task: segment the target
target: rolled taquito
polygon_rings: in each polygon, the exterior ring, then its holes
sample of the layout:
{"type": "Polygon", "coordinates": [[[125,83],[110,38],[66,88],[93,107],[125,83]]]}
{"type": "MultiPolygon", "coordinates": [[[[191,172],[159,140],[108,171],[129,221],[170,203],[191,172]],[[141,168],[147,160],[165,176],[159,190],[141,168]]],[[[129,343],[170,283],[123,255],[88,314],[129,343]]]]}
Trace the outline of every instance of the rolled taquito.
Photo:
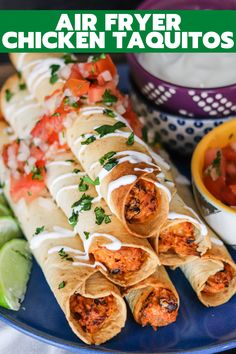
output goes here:
{"type": "Polygon", "coordinates": [[[152,240],[153,243],[159,257],[161,264],[173,267],[177,267],[185,263],[193,260],[203,255],[211,246],[210,236],[208,228],[206,226],[198,216],[195,211],[185,204],[181,197],[176,193],[173,197],[170,206],[170,210],[167,220],[162,227],[158,236],[152,240]]]}
{"type": "MultiPolygon", "coordinates": [[[[104,201],[99,198],[93,185],[95,182],[88,178],[80,165],[73,159],[73,155],[69,151],[61,152],[55,151],[47,158],[45,182],[52,196],[58,205],[64,212],[79,234],[83,243],[86,253],[87,258],[92,257],[97,261],[97,266],[104,275],[114,282],[121,286],[130,286],[147,277],[154,272],[158,263],[158,258],[148,242],[146,240],[138,239],[128,233],[122,224],[110,211],[104,201]]],[[[7,102],[2,94],[2,109],[9,124],[12,121],[8,112],[8,106],[13,103],[7,102]]],[[[23,118],[18,125],[12,124],[14,131],[18,136],[18,131],[24,131],[25,127],[23,118]]],[[[18,96],[17,85],[14,86],[14,92],[9,81],[4,85],[3,90],[12,89],[16,102],[18,96]]],[[[32,147],[34,142],[25,140],[18,143],[26,149],[32,147]]],[[[28,112],[28,116],[32,116],[33,122],[38,115],[39,108],[35,106],[35,111],[28,112]]],[[[25,100],[28,95],[27,89],[21,97],[25,100]]],[[[29,101],[32,106],[35,101],[31,98],[29,101]]],[[[17,111],[17,106],[14,102],[14,106],[17,111]]],[[[27,168],[29,167],[29,158],[27,168]]],[[[84,254],[81,258],[85,258],[84,254]]]]}
{"type": "MultiPolygon", "coordinates": [[[[0,178],[4,183],[4,192],[15,214],[18,219],[23,231],[29,242],[32,251],[43,272],[50,287],[55,297],[63,311],[71,328],[80,339],[89,344],[100,344],[110,339],[120,332],[125,323],[126,317],[126,307],[117,287],[110,282],[100,273],[95,268],[96,264],[90,261],[77,262],[77,257],[84,253],[83,245],[80,239],[69,225],[67,220],[63,214],[53,201],[50,196],[44,197],[39,197],[29,204],[22,199],[18,203],[13,202],[10,192],[10,178],[9,173],[0,157],[0,178]]],[[[3,144],[9,140],[5,132],[6,125],[0,122],[0,151],[3,144]]]]}
{"type": "Polygon", "coordinates": [[[152,326],[155,330],[159,327],[168,325],[175,322],[178,314],[179,304],[180,303],[178,294],[165,269],[163,266],[159,266],[155,272],[149,277],[141,282],[130,288],[126,289],[125,294],[126,294],[126,298],[130,307],[136,322],[143,326],[152,326]]]}
{"type": "Polygon", "coordinates": [[[38,102],[41,104],[45,102],[45,98],[47,98],[48,107],[47,108],[52,111],[55,109],[58,100],[61,95],[65,80],[67,77],[67,67],[65,64],[66,60],[63,53],[13,53],[9,55],[12,62],[17,70],[20,76],[24,79],[27,86],[32,94],[37,97],[38,102]]]}
{"type": "MultiPolygon", "coordinates": [[[[150,237],[156,235],[160,227],[167,218],[169,200],[174,190],[174,186],[169,180],[171,175],[168,171],[169,167],[160,157],[151,153],[145,143],[133,135],[127,122],[109,106],[92,105],[80,109],[74,123],[67,132],[66,139],[72,150],[81,163],[87,174],[94,179],[98,174],[102,184],[96,190],[106,201],[111,210],[122,222],[129,231],[139,237],[150,237]]],[[[15,53],[12,57],[13,63],[21,70],[31,92],[35,94],[41,102],[43,93],[37,82],[37,89],[33,88],[29,80],[34,75],[40,76],[40,70],[35,70],[35,60],[47,61],[47,59],[28,54],[23,57],[15,53]],[[25,66],[30,65],[30,70],[25,70],[25,66]]],[[[57,95],[55,90],[50,86],[50,82],[42,77],[42,82],[48,87],[44,90],[48,95],[50,87],[51,96],[57,95]]],[[[64,91],[64,103],[68,106],[67,101],[72,93],[65,82],[64,91]]],[[[74,105],[76,98],[72,96],[74,105]]],[[[61,114],[57,110],[54,114],[61,114]]],[[[81,103],[80,97],[76,97],[81,103]]],[[[83,100],[82,107],[86,101],[83,100]]],[[[45,68],[45,64],[40,64],[45,68]]],[[[49,74],[45,74],[48,79],[49,74]]]]}
{"type": "MultiPolygon", "coordinates": [[[[227,302],[236,292],[236,265],[227,249],[223,243],[209,227],[208,230],[212,246],[201,258],[195,260],[185,264],[180,267],[196,293],[200,301],[206,306],[218,306],[227,302]]],[[[195,211],[197,210],[189,184],[185,177],[181,175],[177,169],[173,168],[173,174],[177,186],[178,192],[182,197],[195,211]]]]}

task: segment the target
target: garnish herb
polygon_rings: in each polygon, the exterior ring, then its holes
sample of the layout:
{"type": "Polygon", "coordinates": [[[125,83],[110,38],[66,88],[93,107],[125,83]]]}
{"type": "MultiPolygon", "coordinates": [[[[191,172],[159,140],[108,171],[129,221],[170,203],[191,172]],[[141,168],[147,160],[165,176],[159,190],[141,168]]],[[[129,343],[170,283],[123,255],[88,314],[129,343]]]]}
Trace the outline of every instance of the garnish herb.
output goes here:
{"type": "Polygon", "coordinates": [[[89,184],[91,184],[95,186],[99,185],[100,184],[99,177],[98,177],[94,180],[93,180],[87,175],[86,175],[82,178],[83,180],[83,181],[89,184]]]}
{"type": "Polygon", "coordinates": [[[52,117],[59,117],[61,114],[59,112],[57,112],[53,114],[52,113],[52,117]]]}
{"type": "Polygon", "coordinates": [[[81,170],[76,168],[71,172],[77,174],[80,172],[80,171],[81,170]]]}
{"type": "Polygon", "coordinates": [[[64,248],[61,248],[58,252],[58,253],[62,260],[73,261],[73,258],[68,255],[64,250],[64,248]]]}
{"type": "Polygon", "coordinates": [[[112,158],[108,160],[107,163],[104,164],[103,167],[105,169],[108,171],[109,171],[118,164],[118,160],[116,158],[112,158]]]}
{"type": "Polygon", "coordinates": [[[134,133],[132,132],[128,138],[126,144],[130,146],[134,144],[134,133]]]}
{"type": "Polygon", "coordinates": [[[31,191],[27,191],[27,194],[30,196],[32,196],[32,192],[31,191]]]}
{"type": "Polygon", "coordinates": [[[58,289],[61,289],[65,287],[66,283],[67,282],[63,281],[58,285],[58,289]]]}
{"type": "Polygon", "coordinates": [[[66,96],[64,100],[64,104],[67,105],[71,104],[70,103],[70,100],[68,96],[66,96]]]}
{"type": "Polygon", "coordinates": [[[37,227],[35,232],[33,236],[37,235],[41,233],[45,230],[45,226],[40,226],[42,227],[37,227]]]}
{"type": "Polygon", "coordinates": [[[113,151],[111,151],[107,153],[102,156],[99,160],[100,164],[103,165],[105,165],[103,164],[117,153],[113,151]]]}
{"type": "Polygon", "coordinates": [[[218,176],[222,175],[221,174],[220,166],[221,162],[221,152],[219,151],[217,151],[216,158],[213,160],[212,165],[212,166],[215,170],[218,176]]]}
{"type": "Polygon", "coordinates": [[[14,94],[8,89],[6,89],[5,92],[5,98],[7,102],[9,102],[13,96],[14,94]]]}
{"type": "Polygon", "coordinates": [[[85,140],[81,142],[81,145],[88,145],[95,141],[96,139],[97,138],[93,135],[89,137],[85,140]]]}
{"type": "Polygon", "coordinates": [[[77,108],[79,107],[79,104],[76,102],[75,102],[71,104],[72,107],[77,108]]]}
{"type": "Polygon", "coordinates": [[[22,77],[22,73],[19,71],[17,71],[17,75],[20,80],[22,77]]]}
{"type": "Polygon", "coordinates": [[[103,114],[108,116],[112,118],[116,117],[116,115],[113,110],[108,109],[104,109],[103,112],[103,114]]]}
{"type": "Polygon", "coordinates": [[[66,54],[63,56],[64,62],[65,64],[76,63],[77,61],[78,60],[74,59],[73,58],[70,54],[66,54]]]}
{"type": "Polygon", "coordinates": [[[103,125],[95,129],[95,130],[99,135],[100,133],[100,138],[108,134],[114,133],[117,129],[123,128],[126,127],[126,124],[120,121],[119,121],[112,125],[103,125]]]}
{"type": "Polygon", "coordinates": [[[69,218],[68,220],[70,224],[70,226],[71,224],[73,228],[77,225],[78,221],[78,212],[75,212],[73,209],[72,214],[69,218]]]}
{"type": "Polygon", "coordinates": [[[64,162],[75,163],[75,160],[71,159],[67,159],[68,160],[64,160],[66,161],[64,162]]]}
{"type": "Polygon", "coordinates": [[[111,90],[105,90],[105,91],[102,97],[102,102],[107,105],[112,105],[112,104],[117,102],[118,98],[113,94],[112,94],[111,90]]]}
{"type": "Polygon", "coordinates": [[[42,174],[42,168],[40,167],[33,166],[32,171],[32,179],[35,180],[41,180],[43,179],[42,174]]]}
{"type": "Polygon", "coordinates": [[[110,216],[106,214],[105,215],[105,210],[101,207],[96,207],[94,211],[95,213],[96,220],[96,224],[101,225],[104,220],[105,224],[107,224],[111,222],[110,216]]]}
{"type": "Polygon", "coordinates": [[[80,183],[78,187],[79,189],[79,191],[84,192],[88,190],[89,186],[85,183],[84,182],[83,178],[80,178],[80,183]]]}
{"type": "Polygon", "coordinates": [[[19,89],[22,90],[26,90],[26,84],[24,83],[20,83],[19,85],[19,89]]]}
{"type": "Polygon", "coordinates": [[[90,233],[86,231],[84,231],[85,239],[88,240],[90,235],[90,233]]]}
{"type": "Polygon", "coordinates": [[[80,199],[71,206],[72,210],[73,208],[72,214],[70,218],[68,219],[70,224],[74,227],[75,227],[78,221],[79,213],[83,211],[87,211],[91,209],[92,203],[92,201],[94,198],[84,193],[80,199]],[[76,210],[73,209],[77,208],[76,210]]]}
{"type": "Polygon", "coordinates": [[[53,84],[58,81],[59,78],[57,73],[60,68],[60,65],[54,64],[50,66],[51,72],[50,83],[53,84]]]}
{"type": "Polygon", "coordinates": [[[95,62],[96,62],[101,59],[105,59],[106,57],[107,56],[103,53],[101,54],[95,55],[92,57],[92,61],[95,62]]]}

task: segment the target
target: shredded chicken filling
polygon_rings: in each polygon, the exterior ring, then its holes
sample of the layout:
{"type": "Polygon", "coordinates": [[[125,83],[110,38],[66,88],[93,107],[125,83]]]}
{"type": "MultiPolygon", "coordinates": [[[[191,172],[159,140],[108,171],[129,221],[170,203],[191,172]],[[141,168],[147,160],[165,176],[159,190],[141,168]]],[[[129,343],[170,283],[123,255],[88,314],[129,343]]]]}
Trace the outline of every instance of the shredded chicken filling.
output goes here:
{"type": "Polygon", "coordinates": [[[165,326],[175,321],[178,313],[178,307],[177,300],[174,294],[169,290],[164,288],[160,288],[151,292],[145,301],[140,312],[139,317],[139,321],[142,326],[152,325],[153,329],[157,330],[157,328],[161,326],[165,326]]]}
{"type": "Polygon", "coordinates": [[[155,213],[157,209],[158,205],[158,201],[156,189],[155,184],[142,179],[140,179],[134,186],[131,190],[127,199],[125,207],[125,216],[126,220],[130,223],[143,223],[155,213]]]}
{"type": "Polygon", "coordinates": [[[228,264],[224,263],[224,269],[209,277],[203,290],[202,291],[207,294],[212,295],[219,293],[223,291],[229,287],[230,283],[233,278],[233,271],[232,267],[228,264]]]}
{"type": "Polygon", "coordinates": [[[113,296],[112,295],[95,299],[89,298],[84,297],[78,294],[74,294],[70,300],[70,309],[73,317],[78,323],[81,327],[83,331],[92,334],[96,333],[104,324],[107,319],[116,311],[116,304],[113,296]]]}
{"type": "Polygon", "coordinates": [[[96,250],[93,253],[95,260],[100,262],[105,265],[108,270],[111,274],[119,276],[119,275],[123,275],[128,273],[138,271],[141,267],[144,262],[146,257],[146,253],[142,249],[138,248],[131,247],[127,247],[125,246],[116,251],[111,251],[104,247],[100,247],[96,250]]]}
{"type": "Polygon", "coordinates": [[[188,255],[198,256],[199,254],[197,250],[198,245],[195,243],[194,226],[189,222],[183,222],[167,228],[160,233],[159,239],[159,243],[158,247],[159,249],[159,253],[164,253],[171,252],[183,256],[190,256],[188,255]]]}

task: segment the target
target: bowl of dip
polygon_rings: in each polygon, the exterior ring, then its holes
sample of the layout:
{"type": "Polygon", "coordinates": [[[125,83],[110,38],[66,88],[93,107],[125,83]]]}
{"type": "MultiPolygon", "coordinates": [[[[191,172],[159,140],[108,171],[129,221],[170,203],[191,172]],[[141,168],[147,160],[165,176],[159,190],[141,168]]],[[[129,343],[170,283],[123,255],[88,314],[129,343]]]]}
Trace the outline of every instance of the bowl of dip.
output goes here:
{"type": "MultiPolygon", "coordinates": [[[[190,117],[215,117],[230,116],[236,112],[236,70],[235,66],[236,58],[236,53],[160,53],[132,53],[128,54],[128,59],[132,77],[139,89],[146,98],[151,101],[162,110],[175,114],[190,117]]],[[[182,9],[186,10],[197,9],[236,9],[236,2],[233,0],[227,0],[223,2],[218,0],[201,1],[197,0],[161,0],[157,2],[154,0],[149,0],[143,2],[138,9],[143,10],[157,9],[158,10],[173,10],[182,9]]]]}
{"type": "Polygon", "coordinates": [[[151,144],[160,143],[168,149],[183,155],[190,155],[201,139],[209,132],[217,126],[229,120],[229,117],[211,118],[193,117],[184,117],[179,114],[172,114],[161,109],[142,95],[131,79],[131,86],[130,95],[133,106],[141,123],[147,141],[151,144]]]}
{"type": "Polygon", "coordinates": [[[213,130],[204,137],[198,145],[194,152],[191,164],[192,180],[194,195],[196,202],[201,214],[207,222],[226,243],[236,248],[236,160],[236,119],[232,119],[213,130]]]}

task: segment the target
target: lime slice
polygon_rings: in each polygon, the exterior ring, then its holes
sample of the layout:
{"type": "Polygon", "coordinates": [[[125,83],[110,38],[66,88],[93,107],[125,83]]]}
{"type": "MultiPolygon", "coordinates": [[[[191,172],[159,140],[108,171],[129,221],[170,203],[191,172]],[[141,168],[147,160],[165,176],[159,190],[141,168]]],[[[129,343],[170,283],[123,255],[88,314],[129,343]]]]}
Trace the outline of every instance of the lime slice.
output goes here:
{"type": "Polygon", "coordinates": [[[31,260],[31,256],[27,242],[25,240],[15,239],[8,242],[1,248],[0,253],[0,306],[4,306],[2,307],[13,310],[19,311],[20,305],[24,298],[32,264],[31,260]]]}
{"type": "Polygon", "coordinates": [[[21,231],[15,219],[9,216],[4,216],[0,217],[0,247],[4,245],[3,244],[10,240],[15,238],[19,238],[23,236],[21,231]]]}
{"type": "Polygon", "coordinates": [[[11,216],[12,214],[9,208],[6,208],[8,207],[2,204],[0,204],[0,217],[5,216],[11,216]]]}

